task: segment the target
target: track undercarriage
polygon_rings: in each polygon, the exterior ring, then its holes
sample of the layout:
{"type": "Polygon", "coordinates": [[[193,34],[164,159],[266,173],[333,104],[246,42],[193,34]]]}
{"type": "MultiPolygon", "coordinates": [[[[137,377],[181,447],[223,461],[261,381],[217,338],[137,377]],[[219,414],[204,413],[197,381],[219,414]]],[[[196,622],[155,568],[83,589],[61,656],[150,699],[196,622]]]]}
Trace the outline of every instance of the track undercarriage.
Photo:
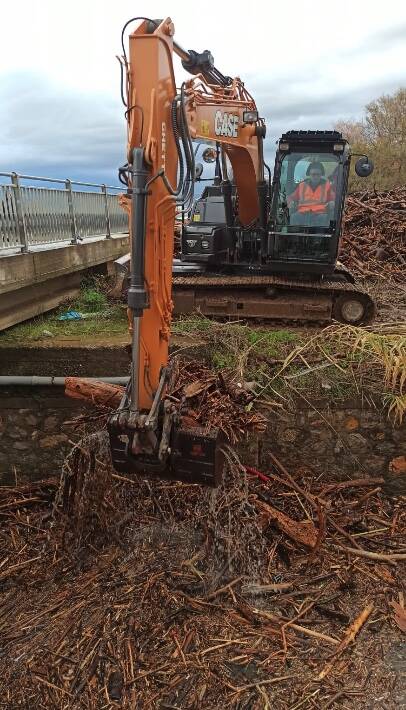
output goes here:
{"type": "Polygon", "coordinates": [[[373,320],[375,313],[375,304],[369,295],[350,280],[350,275],[341,270],[330,276],[313,280],[302,280],[280,275],[235,275],[213,274],[175,275],[173,281],[174,313],[178,315],[199,311],[206,316],[250,318],[249,319],[328,323],[333,320],[354,325],[367,325],[373,320]]]}

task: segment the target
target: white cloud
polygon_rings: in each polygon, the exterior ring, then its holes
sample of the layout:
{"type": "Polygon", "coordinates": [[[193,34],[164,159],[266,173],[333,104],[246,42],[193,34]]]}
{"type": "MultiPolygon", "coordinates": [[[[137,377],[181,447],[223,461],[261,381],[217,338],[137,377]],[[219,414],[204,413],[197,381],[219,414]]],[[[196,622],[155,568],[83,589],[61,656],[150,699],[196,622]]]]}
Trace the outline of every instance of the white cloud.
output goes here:
{"type": "MultiPolygon", "coordinates": [[[[142,4],[127,0],[117,3],[105,0],[72,0],[65,4],[49,0],[38,2],[21,1],[2,7],[2,35],[0,45],[0,140],[2,168],[49,173],[116,181],[116,169],[125,157],[125,130],[119,92],[119,70],[115,55],[120,53],[120,34],[123,23],[138,11],[156,18],[170,14],[175,23],[177,41],[187,48],[210,49],[220,70],[225,74],[240,75],[269,122],[267,148],[268,157],[278,134],[290,128],[331,128],[337,119],[359,117],[365,103],[385,92],[391,92],[404,83],[405,71],[404,38],[406,31],[406,7],[403,0],[370,3],[342,0],[339,6],[328,5],[324,0],[312,0],[311,4],[296,0],[285,3],[258,3],[251,8],[245,0],[201,6],[181,0],[168,4],[160,0],[150,0],[142,4]]],[[[178,77],[184,75],[177,62],[178,77]]]]}

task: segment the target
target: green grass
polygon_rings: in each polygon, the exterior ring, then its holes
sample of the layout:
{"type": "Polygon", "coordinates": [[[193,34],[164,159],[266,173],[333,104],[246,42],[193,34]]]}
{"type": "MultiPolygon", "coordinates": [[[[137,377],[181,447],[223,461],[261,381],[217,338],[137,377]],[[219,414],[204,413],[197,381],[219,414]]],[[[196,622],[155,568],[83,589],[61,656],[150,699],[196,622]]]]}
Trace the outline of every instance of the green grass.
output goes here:
{"type": "Polygon", "coordinates": [[[214,368],[221,371],[226,369],[230,370],[234,369],[236,363],[235,358],[231,353],[216,351],[214,351],[211,356],[211,362],[214,368]]]}
{"type": "Polygon", "coordinates": [[[36,318],[8,329],[0,334],[0,343],[17,342],[24,342],[48,339],[51,344],[53,338],[73,337],[79,339],[86,336],[102,334],[125,334],[127,331],[127,320],[125,310],[118,306],[114,307],[110,307],[108,316],[93,319],[78,321],[58,321],[55,313],[42,316],[36,318]],[[44,331],[52,332],[52,337],[45,335],[44,331]]]}
{"type": "Polygon", "coordinates": [[[207,335],[213,330],[213,321],[203,316],[196,314],[188,316],[181,316],[173,321],[171,327],[172,334],[183,336],[207,335]]]}
{"type": "MultiPolygon", "coordinates": [[[[200,348],[197,357],[203,357],[208,365],[219,371],[228,371],[242,381],[257,383],[258,399],[272,406],[272,402],[284,407],[294,406],[298,398],[309,402],[321,399],[332,403],[354,397],[365,396],[380,402],[399,423],[406,412],[406,328],[396,332],[381,330],[372,331],[341,326],[330,326],[323,330],[306,331],[297,329],[257,327],[243,322],[221,322],[196,314],[175,319],[172,324],[172,335],[186,338],[186,357],[191,356],[187,346],[200,348]]],[[[0,334],[0,344],[42,341],[64,338],[85,339],[94,336],[105,336],[105,343],[114,335],[126,335],[128,331],[126,308],[124,304],[109,301],[106,281],[99,278],[84,282],[78,297],[70,303],[64,303],[55,311],[9,329],[0,334]],[[89,314],[89,318],[77,321],[58,321],[58,315],[69,309],[89,314]],[[47,337],[44,331],[53,334],[47,337]]]]}
{"type": "Polygon", "coordinates": [[[220,322],[203,316],[194,315],[181,317],[172,323],[172,333],[190,339],[192,345],[196,343],[204,343],[206,360],[217,370],[235,370],[240,376],[250,380],[257,380],[262,383],[264,373],[267,369],[267,361],[285,357],[294,345],[300,342],[300,332],[286,329],[273,329],[249,325],[243,322],[220,322]]]}
{"type": "Polygon", "coordinates": [[[239,322],[217,322],[204,317],[193,316],[179,319],[173,326],[174,332],[187,337],[193,346],[197,342],[204,345],[205,360],[216,369],[233,371],[237,377],[248,382],[256,381],[258,397],[261,401],[285,407],[293,406],[300,400],[309,402],[322,400],[332,404],[359,397],[380,401],[398,422],[406,411],[406,333],[381,333],[378,326],[376,333],[361,329],[330,326],[323,330],[284,329],[256,327],[239,322]]]}
{"type": "Polygon", "coordinates": [[[94,287],[86,287],[82,288],[80,297],[76,305],[79,312],[89,312],[91,313],[103,311],[108,307],[108,300],[106,294],[94,287]]]}
{"type": "Polygon", "coordinates": [[[298,343],[298,334],[292,331],[286,329],[274,330],[269,330],[249,328],[247,332],[247,340],[257,354],[262,354],[269,357],[276,356],[286,349],[282,346],[289,344],[298,343]]]}
{"type": "Polygon", "coordinates": [[[126,310],[126,305],[109,302],[107,292],[107,283],[105,278],[99,277],[84,280],[78,298],[63,303],[55,310],[10,328],[0,333],[0,344],[13,342],[20,343],[41,340],[47,340],[51,343],[54,338],[75,338],[79,339],[97,335],[118,335],[127,333],[128,329],[126,310]],[[74,310],[80,313],[86,314],[90,317],[82,320],[59,321],[58,316],[70,310],[74,310]],[[48,335],[43,331],[53,334],[48,335]]]}

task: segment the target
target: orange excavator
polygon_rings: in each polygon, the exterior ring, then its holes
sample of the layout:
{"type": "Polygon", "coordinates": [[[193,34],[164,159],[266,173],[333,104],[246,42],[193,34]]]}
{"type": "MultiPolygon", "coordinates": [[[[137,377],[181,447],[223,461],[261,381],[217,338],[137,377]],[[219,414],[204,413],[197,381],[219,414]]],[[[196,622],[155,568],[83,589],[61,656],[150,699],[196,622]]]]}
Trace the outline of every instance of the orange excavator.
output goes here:
{"type": "MultiPolygon", "coordinates": [[[[122,79],[127,91],[122,91],[128,125],[128,143],[127,164],[119,170],[120,180],[126,184],[127,192],[121,199],[130,216],[131,254],[131,271],[128,292],[128,310],[132,347],[131,379],[119,408],[110,419],[108,426],[114,467],[120,472],[139,472],[214,485],[218,482],[221,472],[218,432],[185,427],[166,394],[169,376],[168,351],[172,309],[172,269],[175,221],[176,212],[190,210],[193,198],[193,186],[196,170],[192,140],[199,139],[222,146],[231,164],[239,199],[239,214],[242,225],[265,221],[267,185],[264,179],[263,142],[266,127],[260,118],[254,101],[240,80],[223,76],[215,67],[209,51],[198,53],[182,49],[174,40],[174,26],[170,18],[156,21],[145,18],[134,18],[124,25],[122,36],[122,79]],[[180,57],[183,65],[193,76],[177,90],[173,66],[173,53],[180,57]],[[129,36],[129,55],[125,50],[124,35],[129,23],[141,22],[129,36]]],[[[231,195],[231,181],[228,186],[231,195]]]]}
{"type": "MultiPolygon", "coordinates": [[[[213,485],[220,480],[222,463],[219,433],[185,425],[167,394],[169,378],[168,355],[174,284],[177,296],[201,306],[203,311],[227,316],[236,309],[258,317],[271,311],[271,303],[279,316],[295,307],[314,317],[331,315],[332,302],[354,324],[370,317],[372,307],[367,295],[360,294],[342,273],[318,286],[320,291],[313,297],[314,284],[299,278],[300,269],[322,275],[334,272],[350,158],[349,144],[334,132],[307,132],[303,135],[285,134],[279,144],[272,195],[270,181],[264,179],[264,150],[265,126],[254,101],[239,78],[226,77],[215,67],[211,52],[184,51],[174,40],[174,26],[171,19],[155,20],[139,16],[128,21],[122,30],[122,95],[128,126],[127,163],[118,172],[127,189],[121,200],[130,217],[131,263],[128,293],[128,310],[132,347],[131,379],[120,405],[108,423],[113,464],[118,472],[151,474],[213,485]],[[221,196],[225,214],[222,226],[197,224],[206,206],[194,204],[194,180],[199,173],[192,141],[207,143],[215,154],[217,175],[221,172],[221,196]],[[305,222],[299,208],[295,222],[291,196],[299,174],[317,164],[320,174],[327,169],[336,197],[333,205],[329,187],[329,209],[305,222]],[[175,217],[192,213],[193,221],[183,232],[183,260],[210,262],[207,251],[219,267],[214,274],[182,277],[173,276],[175,217]],[[176,88],[172,55],[177,54],[192,77],[176,88]],[[129,24],[139,23],[129,37],[129,51],[127,56],[124,39],[129,24]],[[213,295],[199,295],[202,284],[213,295]],[[296,273],[296,279],[286,278],[285,272],[296,273]],[[243,257],[248,243],[252,256],[243,257]],[[237,292],[224,298],[224,289],[237,292]],[[232,181],[227,177],[231,165],[232,181]],[[298,268],[298,252],[302,254],[298,268]]],[[[361,157],[360,173],[367,174],[371,167],[366,156],[361,157]]]]}

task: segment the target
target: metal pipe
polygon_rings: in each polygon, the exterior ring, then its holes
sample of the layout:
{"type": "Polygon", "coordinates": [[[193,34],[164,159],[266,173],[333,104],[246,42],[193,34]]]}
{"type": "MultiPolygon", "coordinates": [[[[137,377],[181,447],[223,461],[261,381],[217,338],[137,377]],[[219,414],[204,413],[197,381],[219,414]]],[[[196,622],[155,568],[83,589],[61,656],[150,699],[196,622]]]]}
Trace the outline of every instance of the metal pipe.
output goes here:
{"type": "Polygon", "coordinates": [[[21,253],[28,253],[28,245],[26,225],[23,202],[21,197],[20,182],[19,176],[14,172],[11,176],[11,181],[14,187],[15,204],[16,208],[17,226],[18,234],[21,241],[21,253]]]}
{"type": "Polygon", "coordinates": [[[128,306],[132,311],[133,322],[132,345],[131,386],[130,408],[132,412],[138,411],[139,399],[139,359],[140,337],[140,320],[147,305],[147,294],[145,288],[144,268],[147,197],[148,193],[147,182],[149,175],[144,158],[144,150],[141,146],[133,149],[131,167],[132,183],[131,187],[132,191],[131,230],[131,262],[130,285],[128,291],[128,306]]]}
{"type": "MultiPolygon", "coordinates": [[[[64,386],[66,378],[65,377],[45,376],[12,376],[0,376],[0,386],[52,386],[64,386]]],[[[129,380],[129,376],[119,376],[115,377],[103,376],[98,377],[86,377],[87,380],[104,382],[110,384],[115,384],[126,385],[129,380]]]]}
{"type": "Polygon", "coordinates": [[[225,152],[223,148],[221,148],[221,159],[222,177],[224,181],[228,181],[228,172],[226,156],[225,152]]]}
{"type": "Polygon", "coordinates": [[[175,53],[179,56],[181,60],[185,61],[189,61],[191,60],[191,56],[189,52],[181,47],[177,42],[173,41],[173,49],[175,53]]]}
{"type": "Polygon", "coordinates": [[[134,315],[133,320],[132,347],[131,379],[131,387],[130,410],[133,412],[137,412],[139,407],[139,372],[140,350],[140,316],[134,315]]]}
{"type": "Polygon", "coordinates": [[[227,247],[229,250],[231,255],[234,255],[235,249],[235,242],[234,219],[232,197],[232,183],[228,179],[221,181],[221,190],[223,197],[225,212],[227,240],[227,247]]]}
{"type": "MultiPolygon", "coordinates": [[[[181,59],[188,62],[191,58],[190,52],[184,49],[173,39],[173,50],[181,59]]],[[[155,32],[155,31],[164,20],[164,18],[157,18],[153,19],[147,20],[147,33],[151,34],[155,32]]],[[[134,18],[134,20],[141,19],[146,19],[148,18],[143,18],[134,18]]]]}

